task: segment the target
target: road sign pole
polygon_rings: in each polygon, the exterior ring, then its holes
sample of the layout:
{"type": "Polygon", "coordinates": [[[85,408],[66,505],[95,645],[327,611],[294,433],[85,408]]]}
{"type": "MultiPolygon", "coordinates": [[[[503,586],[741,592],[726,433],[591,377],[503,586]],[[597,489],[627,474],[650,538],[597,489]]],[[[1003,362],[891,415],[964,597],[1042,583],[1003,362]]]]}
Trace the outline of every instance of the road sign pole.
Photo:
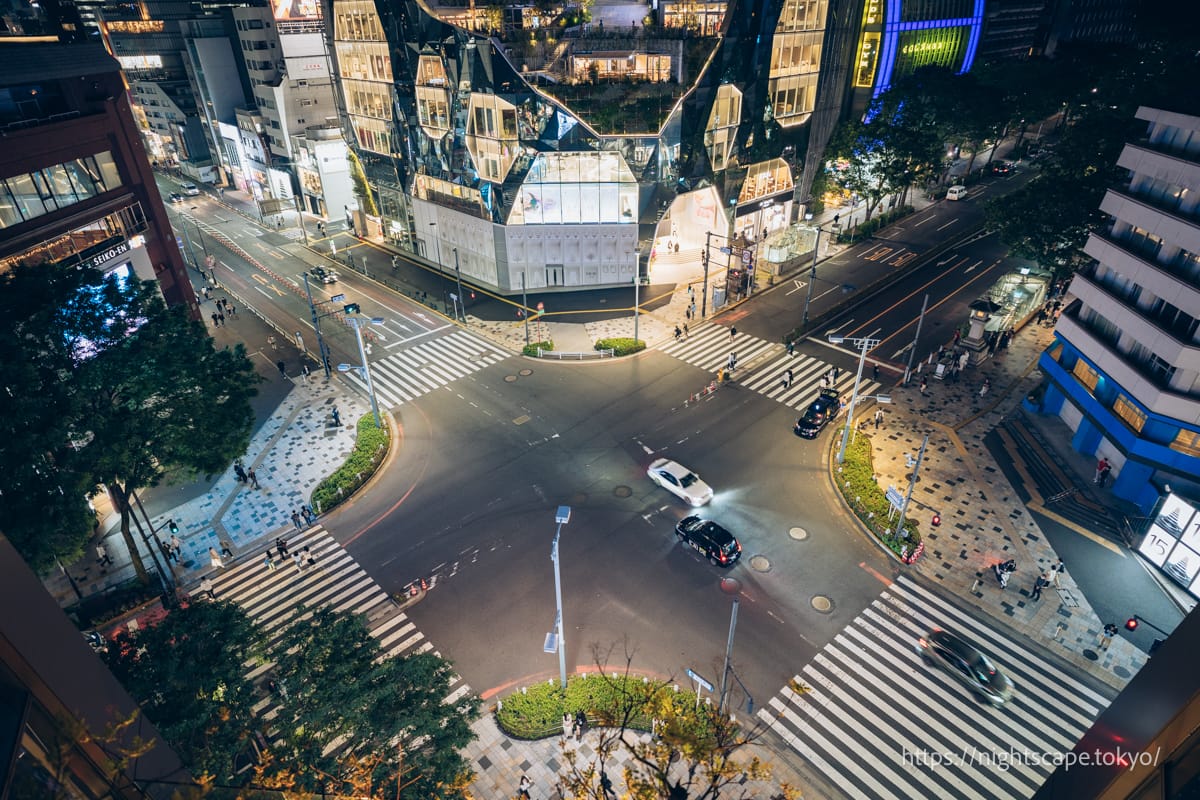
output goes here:
{"type": "Polygon", "coordinates": [[[924,438],[915,463],[912,476],[909,485],[904,501],[899,510],[899,520],[894,534],[894,538],[900,539],[904,524],[906,513],[911,497],[913,489],[917,480],[923,457],[929,438],[929,434],[926,434],[924,438]]]}

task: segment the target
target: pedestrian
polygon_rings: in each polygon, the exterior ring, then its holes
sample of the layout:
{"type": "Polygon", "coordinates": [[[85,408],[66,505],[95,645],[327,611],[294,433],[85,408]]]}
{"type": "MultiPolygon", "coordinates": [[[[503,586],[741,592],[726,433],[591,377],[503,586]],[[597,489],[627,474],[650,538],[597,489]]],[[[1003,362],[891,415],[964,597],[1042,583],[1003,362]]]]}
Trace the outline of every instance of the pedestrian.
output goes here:
{"type": "Polygon", "coordinates": [[[674,328],[674,338],[677,343],[680,340],[682,333],[681,329],[677,324],[674,328]]]}
{"type": "Polygon", "coordinates": [[[1106,465],[1099,475],[1098,485],[1102,488],[1105,486],[1112,469],[1110,464],[1106,464],[1106,465]]]}
{"type": "Polygon", "coordinates": [[[1065,565],[1061,557],[1056,564],[1051,568],[1051,572],[1053,584],[1056,589],[1061,589],[1061,577],[1064,572],[1065,574],[1065,565]]]}
{"type": "Polygon", "coordinates": [[[331,416],[334,426],[340,426],[341,424],[340,414],[336,406],[331,407],[331,416]]]}
{"type": "Polygon", "coordinates": [[[276,366],[281,376],[286,379],[287,378],[286,367],[286,363],[282,360],[276,362],[276,366]]]}
{"type": "Polygon", "coordinates": [[[107,551],[106,547],[102,542],[95,545],[95,550],[97,557],[97,564],[100,566],[106,566],[111,564],[111,558],[107,551]]]}
{"type": "Polygon", "coordinates": [[[927,377],[923,377],[920,384],[919,389],[922,396],[925,396],[927,393],[928,379],[927,377]]]}
{"type": "Polygon", "coordinates": [[[283,537],[277,537],[275,544],[281,555],[281,556],[286,557],[289,553],[289,549],[286,542],[283,537]]]}
{"type": "Polygon", "coordinates": [[[836,384],[837,381],[840,374],[840,369],[835,366],[832,369],[832,383],[836,384]]]}
{"type": "Polygon", "coordinates": [[[298,512],[294,510],[291,514],[291,519],[293,524],[297,531],[302,530],[302,525],[301,518],[298,512]]]}
{"type": "Polygon", "coordinates": [[[879,382],[880,372],[878,364],[873,365],[872,378],[873,382],[879,382]]]}
{"type": "Polygon", "coordinates": [[[690,321],[692,317],[692,312],[690,304],[689,306],[685,308],[685,319],[690,321]]]}
{"type": "Polygon", "coordinates": [[[236,306],[231,304],[227,306],[227,311],[232,318],[237,318],[237,311],[236,306]]]}
{"type": "Polygon", "coordinates": [[[1111,643],[1112,638],[1118,633],[1118,629],[1116,625],[1110,622],[1104,626],[1103,632],[1099,641],[1099,646],[1102,650],[1108,648],[1111,643]]]}
{"type": "Polygon", "coordinates": [[[691,314],[693,319],[696,317],[696,311],[697,313],[696,305],[693,300],[690,305],[691,314]]]}
{"type": "Polygon", "coordinates": [[[689,338],[690,334],[689,328],[688,324],[685,323],[683,327],[684,337],[685,339],[689,338]]]}
{"type": "Polygon", "coordinates": [[[224,562],[221,556],[214,547],[207,548],[210,561],[210,565],[215,568],[224,568],[225,566],[224,562]]]}
{"type": "Polygon", "coordinates": [[[238,482],[244,483],[248,480],[246,471],[241,462],[237,462],[234,467],[235,475],[238,482]]]}
{"type": "Polygon", "coordinates": [[[793,380],[793,368],[787,368],[785,375],[785,388],[790,388],[792,384],[793,380]]]}
{"type": "Polygon", "coordinates": [[[1101,457],[1097,464],[1093,481],[1094,484],[1099,484],[1100,482],[1101,473],[1108,468],[1109,464],[1106,458],[1101,457]]]}
{"type": "Polygon", "coordinates": [[[795,348],[795,344],[793,340],[789,340],[787,343],[787,356],[794,356],[795,348]]]}
{"type": "Polygon", "coordinates": [[[965,369],[969,360],[969,354],[966,350],[959,355],[958,367],[960,371],[965,369]]]}
{"type": "Polygon", "coordinates": [[[878,430],[881,426],[883,422],[884,418],[884,413],[882,408],[877,408],[875,413],[874,418],[875,429],[878,430]]]}
{"type": "Polygon", "coordinates": [[[1044,573],[1037,577],[1031,594],[1031,600],[1036,601],[1040,600],[1042,589],[1050,584],[1048,576],[1044,573]]]}
{"type": "Polygon", "coordinates": [[[298,552],[291,555],[293,561],[296,567],[298,572],[302,573],[305,569],[303,557],[302,557],[301,553],[298,552]]]}
{"type": "Polygon", "coordinates": [[[273,351],[278,349],[277,346],[277,341],[275,335],[271,335],[266,339],[269,345],[273,351]]]}
{"type": "Polygon", "coordinates": [[[526,775],[522,775],[518,789],[520,797],[526,800],[530,800],[530,789],[531,783],[529,779],[526,775]]]}
{"type": "Polygon", "coordinates": [[[170,547],[177,561],[181,553],[182,543],[177,535],[172,535],[170,542],[170,547]]]}
{"type": "Polygon", "coordinates": [[[307,386],[308,380],[311,370],[307,363],[303,363],[301,367],[301,373],[304,381],[307,386]]]}
{"type": "Polygon", "coordinates": [[[305,505],[300,506],[300,513],[305,523],[306,527],[312,525],[313,515],[311,509],[305,505]]]}
{"type": "Polygon", "coordinates": [[[251,467],[247,472],[247,476],[251,484],[252,488],[259,489],[260,487],[255,470],[251,467]]]}
{"type": "Polygon", "coordinates": [[[207,575],[201,580],[200,589],[202,593],[207,593],[211,600],[215,600],[216,598],[215,592],[211,581],[207,575]]]}
{"type": "Polygon", "coordinates": [[[575,737],[578,742],[586,731],[587,721],[586,716],[582,710],[576,712],[575,721],[575,737]]]}
{"type": "Polygon", "coordinates": [[[735,352],[731,352],[729,356],[728,363],[728,370],[731,372],[736,369],[737,356],[735,352]]]}
{"type": "Polygon", "coordinates": [[[218,326],[221,326],[225,324],[225,317],[223,312],[218,312],[217,316],[218,322],[218,326]]]}
{"type": "Polygon", "coordinates": [[[737,331],[736,327],[731,325],[730,330],[730,340],[732,341],[736,335],[737,331]]]}
{"type": "Polygon", "coordinates": [[[570,740],[573,729],[573,720],[569,712],[565,712],[562,719],[562,725],[563,743],[570,740]]]}
{"type": "Polygon", "coordinates": [[[302,552],[305,557],[306,565],[311,567],[316,565],[316,560],[314,556],[310,553],[310,549],[307,545],[306,547],[304,547],[302,552]]]}
{"type": "Polygon", "coordinates": [[[218,315],[215,311],[211,313],[211,317],[214,327],[219,327],[218,315]]]}
{"type": "Polygon", "coordinates": [[[221,549],[221,553],[223,557],[232,558],[234,555],[230,545],[227,541],[221,540],[219,543],[221,549]]]}
{"type": "Polygon", "coordinates": [[[264,565],[268,571],[273,571],[276,569],[276,565],[272,555],[272,551],[269,548],[264,555],[264,565]]]}
{"type": "Polygon", "coordinates": [[[990,382],[985,378],[979,389],[979,397],[982,398],[987,394],[990,388],[990,382]]]}

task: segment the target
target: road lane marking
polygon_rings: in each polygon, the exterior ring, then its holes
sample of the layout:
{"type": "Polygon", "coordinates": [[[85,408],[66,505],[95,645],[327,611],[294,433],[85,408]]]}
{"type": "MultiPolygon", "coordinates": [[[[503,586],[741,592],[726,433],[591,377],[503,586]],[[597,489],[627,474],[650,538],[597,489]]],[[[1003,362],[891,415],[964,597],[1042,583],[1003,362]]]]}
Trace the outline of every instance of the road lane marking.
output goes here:
{"type": "Polygon", "coordinates": [[[958,222],[958,218],[956,218],[943,225],[937,228],[937,231],[941,231],[945,229],[958,222]]]}
{"type": "Polygon", "coordinates": [[[981,259],[974,264],[968,268],[964,270],[964,274],[968,274],[976,269],[980,265],[983,263],[981,259]]]}
{"type": "Polygon", "coordinates": [[[793,283],[795,284],[795,288],[787,292],[786,295],[792,294],[806,287],[807,283],[804,281],[793,279],[793,283]]]}
{"type": "Polygon", "coordinates": [[[266,279],[259,275],[251,272],[250,278],[264,287],[275,292],[278,297],[282,297],[286,295],[277,287],[266,279]]]}
{"type": "Polygon", "coordinates": [[[931,221],[936,218],[930,214],[929,216],[913,225],[914,228],[919,227],[927,222],[931,221]]]}

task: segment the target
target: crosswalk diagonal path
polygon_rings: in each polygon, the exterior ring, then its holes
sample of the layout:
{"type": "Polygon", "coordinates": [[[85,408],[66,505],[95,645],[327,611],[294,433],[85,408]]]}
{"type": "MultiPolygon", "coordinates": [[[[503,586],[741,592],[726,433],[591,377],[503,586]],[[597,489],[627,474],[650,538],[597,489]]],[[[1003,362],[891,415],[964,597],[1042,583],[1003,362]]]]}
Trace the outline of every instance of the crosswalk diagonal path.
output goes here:
{"type": "MultiPolygon", "coordinates": [[[[383,358],[371,361],[371,375],[377,398],[387,407],[394,407],[413,400],[463,377],[508,358],[511,354],[499,346],[468,332],[461,330],[400,349],[383,358]]],[[[353,384],[365,392],[366,384],[356,371],[345,373],[353,384]]]]}
{"type": "MultiPolygon", "coordinates": [[[[815,400],[833,366],[819,359],[799,354],[788,355],[784,346],[740,333],[731,339],[727,328],[717,325],[707,325],[692,333],[687,338],[668,342],[659,348],[664,353],[714,373],[727,366],[730,354],[736,352],[739,365],[759,360],[749,377],[739,379],[739,384],[794,409],[803,411],[815,400]],[[793,372],[790,386],[785,381],[788,368],[793,372]]],[[[841,370],[833,384],[848,404],[852,392],[855,373],[841,370]]],[[[860,387],[860,396],[875,395],[881,384],[865,376],[860,387]]]]}
{"type": "Polygon", "coordinates": [[[1019,643],[903,576],[882,593],[757,714],[771,728],[841,795],[848,798],[1029,798],[1055,769],[1052,759],[1070,750],[1115,696],[1107,689],[1097,690],[1043,656],[1035,645],[1019,643]],[[921,662],[915,643],[935,626],[959,634],[974,643],[1015,683],[1015,695],[999,710],[979,701],[949,674],[921,662]]]}
{"type": "MultiPolygon", "coordinates": [[[[363,615],[371,634],[379,642],[384,658],[430,651],[437,653],[403,611],[399,610],[389,596],[323,527],[315,525],[284,537],[290,554],[300,553],[304,563],[311,557],[315,563],[302,569],[290,558],[280,558],[277,549],[272,548],[276,566],[270,570],[263,556],[251,558],[225,569],[210,577],[216,599],[237,603],[266,634],[272,645],[282,637],[287,627],[307,619],[316,607],[330,606],[337,611],[363,615]]],[[[280,712],[278,698],[269,694],[256,706],[256,712],[269,722],[280,712]]],[[[471,692],[469,686],[456,675],[445,702],[451,705],[471,692]]],[[[254,665],[246,673],[251,681],[264,680],[274,665],[268,662],[254,665]]]]}

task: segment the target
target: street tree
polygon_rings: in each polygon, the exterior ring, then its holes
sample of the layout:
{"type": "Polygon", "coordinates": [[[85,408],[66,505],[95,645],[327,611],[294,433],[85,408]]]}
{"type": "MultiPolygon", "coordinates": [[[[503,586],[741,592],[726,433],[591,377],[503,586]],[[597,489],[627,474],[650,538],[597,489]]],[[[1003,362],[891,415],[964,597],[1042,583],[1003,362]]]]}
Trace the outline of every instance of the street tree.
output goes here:
{"type": "Polygon", "coordinates": [[[478,714],[478,700],[471,696],[446,704],[453,673],[449,662],[431,653],[415,653],[386,658],[360,616],[323,608],[300,614],[276,642],[273,651],[281,711],[275,755],[295,789],[333,791],[367,787],[379,797],[463,798],[471,770],[459,751],[474,738],[469,724],[478,714]]]}
{"type": "Polygon", "coordinates": [[[235,772],[236,757],[248,748],[257,724],[253,707],[257,700],[253,686],[247,677],[247,664],[264,656],[263,633],[240,607],[230,602],[218,601],[183,604],[154,625],[117,637],[105,657],[114,674],[139,703],[146,714],[187,767],[202,782],[228,783],[235,772]]]}
{"type": "Polygon", "coordinates": [[[139,489],[156,486],[165,479],[171,482],[219,473],[248,448],[253,416],[250,404],[258,379],[242,345],[218,350],[202,325],[188,318],[183,307],[167,308],[152,282],[110,280],[105,281],[104,305],[113,322],[101,343],[79,338],[74,344],[76,363],[69,380],[75,413],[72,428],[77,437],[89,440],[80,453],[95,483],[106,486],[120,516],[120,528],[140,580],[147,582],[146,572],[130,529],[132,495],[139,489]]]}

